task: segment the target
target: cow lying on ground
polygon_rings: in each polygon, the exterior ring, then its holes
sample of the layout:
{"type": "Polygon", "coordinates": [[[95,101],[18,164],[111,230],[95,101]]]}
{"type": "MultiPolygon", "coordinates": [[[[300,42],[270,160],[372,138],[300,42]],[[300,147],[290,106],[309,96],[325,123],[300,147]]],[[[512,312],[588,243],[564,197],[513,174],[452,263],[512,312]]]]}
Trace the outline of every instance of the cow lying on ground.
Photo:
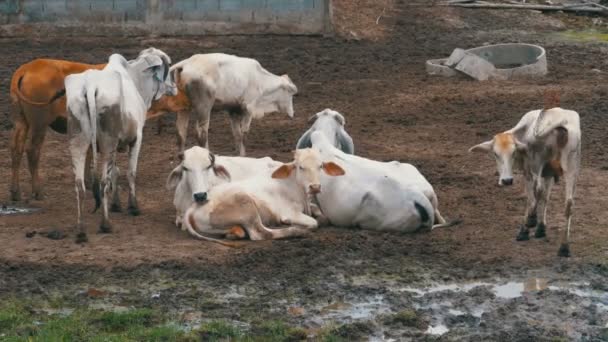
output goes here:
{"type": "Polygon", "coordinates": [[[178,149],[182,152],[185,148],[190,111],[195,116],[198,145],[208,149],[208,130],[211,110],[226,110],[229,114],[237,151],[242,157],[246,154],[245,143],[252,119],[260,119],[266,114],[274,112],[286,113],[291,118],[294,114],[292,98],[297,92],[297,88],[287,75],[278,76],[266,71],[257,60],[218,53],[195,55],[174,65],[171,70],[183,90],[177,98],[166,98],[158,102],[151,108],[151,112],[161,113],[168,112],[177,112],[178,149]]]}
{"type": "Polygon", "coordinates": [[[172,170],[167,180],[167,186],[169,190],[175,189],[174,202],[176,209],[176,226],[186,229],[182,224],[183,213],[195,202],[201,203],[207,200],[208,192],[215,186],[231,181],[238,181],[257,176],[270,176],[273,171],[283,164],[268,157],[257,159],[253,158],[216,156],[204,148],[195,146],[179,154],[180,164],[172,170]]]}
{"type": "Polygon", "coordinates": [[[67,117],[64,81],[65,77],[71,74],[78,73],[91,69],[102,69],[106,64],[87,64],[68,61],[47,59],[36,59],[19,67],[12,76],[10,87],[10,109],[14,127],[10,144],[12,164],[12,174],[10,188],[11,201],[19,201],[21,197],[19,170],[24,149],[27,153],[28,165],[32,180],[32,199],[40,200],[43,196],[42,187],[39,174],[39,165],[42,145],[45,139],[46,131],[49,126],[56,132],[65,134],[67,130],[67,117]]]}
{"type": "Polygon", "coordinates": [[[96,201],[96,210],[102,203],[103,211],[100,232],[111,232],[111,226],[108,215],[108,198],[115,188],[115,164],[116,152],[120,145],[129,146],[129,167],[127,176],[129,184],[129,213],[133,215],[139,214],[135,191],[135,180],[138,157],[142,141],[143,128],[146,117],[146,112],[154,98],[159,98],[163,95],[175,95],[177,90],[172,79],[168,74],[171,61],[165,53],[157,49],[150,48],[142,51],[135,60],[128,61],[120,55],[114,53],[103,70],[88,70],[83,73],[70,75],[65,79],[68,115],[68,131],[70,138],[69,144],[75,176],[78,213],[79,234],[77,240],[82,241],[86,240],[81,214],[85,190],[84,181],[84,172],[87,150],[92,146],[93,176],[96,177],[97,148],[99,148],[102,164],[101,188],[93,181],[93,190],[96,201]]]}
{"type": "Polygon", "coordinates": [[[348,154],[354,154],[354,147],[353,140],[344,128],[345,124],[345,120],[343,116],[336,111],[330,109],[326,109],[316,114],[309,119],[309,123],[312,124],[311,128],[305,132],[297,142],[296,149],[308,148],[312,147],[310,137],[313,132],[320,131],[329,139],[331,144],[337,148],[348,154]]]}
{"type": "Polygon", "coordinates": [[[536,238],[546,237],[546,210],[552,186],[563,175],[565,179],[565,214],[567,221],[567,226],[562,235],[558,255],[565,257],[570,256],[569,245],[569,237],[576,182],[580,167],[581,135],[578,112],[559,108],[548,109],[531,111],[525,114],[515,127],[502,133],[495,135],[493,139],[471,147],[469,151],[489,152],[496,161],[499,174],[498,185],[503,186],[513,185],[513,167],[521,168],[525,177],[527,198],[526,218],[518,233],[517,241],[529,240],[529,228],[536,227],[535,234],[536,238]]]}
{"type": "Polygon", "coordinates": [[[244,229],[251,240],[275,239],[302,236],[318,226],[317,222],[310,214],[310,196],[323,191],[319,179],[322,170],[329,176],[339,176],[344,174],[344,169],[332,162],[323,162],[318,152],[312,149],[295,150],[293,162],[282,165],[273,172],[271,176],[260,176],[237,182],[224,183],[211,189],[205,201],[199,201],[186,211],[184,218],[184,224],[192,236],[209,241],[222,242],[209,235],[224,236],[236,226],[244,229]],[[281,225],[288,225],[288,228],[270,229],[281,225]]]}
{"type": "Polygon", "coordinates": [[[321,183],[323,191],[316,195],[319,207],[325,217],[334,225],[385,231],[411,232],[449,226],[458,222],[446,223],[438,209],[438,200],[432,186],[414,166],[396,161],[385,163],[347,154],[334,147],[328,138],[320,131],[311,133],[311,141],[314,149],[318,150],[324,160],[339,162],[345,171],[345,176],[330,180],[322,176],[321,183]]]}

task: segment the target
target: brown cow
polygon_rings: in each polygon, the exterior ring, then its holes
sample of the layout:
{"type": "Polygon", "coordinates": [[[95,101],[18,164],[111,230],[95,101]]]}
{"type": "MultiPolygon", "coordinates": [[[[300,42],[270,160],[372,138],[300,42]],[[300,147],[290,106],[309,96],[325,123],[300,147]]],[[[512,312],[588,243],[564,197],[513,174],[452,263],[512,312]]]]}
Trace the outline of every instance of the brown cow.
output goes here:
{"type": "Polygon", "coordinates": [[[37,59],[19,67],[13,75],[10,88],[11,110],[14,126],[11,141],[12,175],[10,190],[12,200],[17,201],[21,198],[19,182],[19,170],[24,149],[27,153],[29,170],[32,177],[32,199],[42,199],[42,188],[40,183],[39,168],[40,153],[48,125],[57,132],[65,134],[67,130],[67,118],[64,80],[67,75],[82,72],[89,69],[102,69],[106,64],[94,65],[61,60],[43,59],[37,59]]]}
{"type": "MultiPolygon", "coordinates": [[[[36,59],[19,67],[13,75],[10,88],[11,108],[11,114],[14,124],[14,128],[11,140],[12,176],[10,188],[11,200],[18,202],[21,198],[19,175],[19,170],[24,149],[27,150],[29,170],[32,177],[32,199],[42,199],[42,188],[39,175],[39,163],[42,146],[48,125],[56,132],[63,134],[67,134],[67,115],[64,80],[67,75],[84,72],[89,69],[102,69],[107,64],[87,64],[61,60],[45,59],[36,59]]],[[[166,111],[153,110],[147,118],[155,118],[165,113],[166,111]]],[[[172,97],[164,97],[160,101],[171,103],[179,100],[172,97]]],[[[159,135],[161,128],[159,119],[159,135]]]]}

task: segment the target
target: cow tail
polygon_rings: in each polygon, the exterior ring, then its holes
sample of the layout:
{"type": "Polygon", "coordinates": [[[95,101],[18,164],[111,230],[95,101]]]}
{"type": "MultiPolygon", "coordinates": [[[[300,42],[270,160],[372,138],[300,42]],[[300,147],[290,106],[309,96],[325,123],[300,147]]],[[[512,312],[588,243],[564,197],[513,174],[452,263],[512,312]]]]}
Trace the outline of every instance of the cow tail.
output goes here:
{"type": "Polygon", "coordinates": [[[92,87],[87,88],[86,96],[88,107],[90,130],[90,134],[92,154],[91,171],[93,196],[95,200],[95,206],[94,213],[101,205],[101,190],[98,177],[97,176],[97,123],[96,96],[96,88],[92,87]]]}
{"type": "Polygon", "coordinates": [[[414,190],[414,197],[413,202],[415,208],[418,213],[420,219],[420,223],[419,230],[429,230],[433,228],[434,220],[434,208],[430,201],[423,193],[414,190]]]}

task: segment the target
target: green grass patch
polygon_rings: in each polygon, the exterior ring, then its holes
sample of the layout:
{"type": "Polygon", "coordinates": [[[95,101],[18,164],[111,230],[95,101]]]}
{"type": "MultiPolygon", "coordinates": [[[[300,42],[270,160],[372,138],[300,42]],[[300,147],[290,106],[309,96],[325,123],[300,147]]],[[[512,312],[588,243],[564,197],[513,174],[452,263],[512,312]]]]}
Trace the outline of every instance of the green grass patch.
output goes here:
{"type": "Polygon", "coordinates": [[[561,36],[567,39],[576,41],[585,42],[594,42],[592,41],[601,42],[608,42],[608,33],[604,32],[600,32],[595,30],[589,30],[579,31],[569,30],[560,33],[561,36]]]}

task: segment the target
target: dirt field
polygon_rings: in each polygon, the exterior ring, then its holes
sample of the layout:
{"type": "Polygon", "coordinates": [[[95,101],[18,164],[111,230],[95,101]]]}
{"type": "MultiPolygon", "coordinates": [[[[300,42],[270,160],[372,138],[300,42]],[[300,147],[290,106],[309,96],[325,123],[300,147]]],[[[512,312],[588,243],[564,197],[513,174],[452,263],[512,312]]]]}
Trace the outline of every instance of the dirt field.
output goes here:
{"type": "MultiPolygon", "coordinates": [[[[305,328],[313,338],[321,328],[333,324],[346,340],[572,340],[595,341],[608,340],[608,202],[607,101],[608,45],[600,41],[583,41],[562,32],[604,28],[595,18],[544,14],[531,11],[484,11],[422,6],[427,1],[398,1],[380,17],[381,34],[372,39],[360,39],[368,34],[328,37],[138,37],[70,39],[0,39],[0,156],[0,199],[7,200],[10,175],[8,93],[11,73],[21,64],[39,56],[100,63],[115,51],[131,57],[150,44],[167,52],[176,62],[194,53],[225,52],[255,58],[275,74],[288,73],[300,90],[295,102],[296,119],[273,114],[253,123],[247,148],[251,156],[288,160],[298,138],[305,130],[308,116],[328,107],[344,114],[359,155],[379,160],[398,160],[415,164],[436,189],[442,213],[448,218],[463,218],[462,225],[425,234],[403,235],[325,227],[306,239],[249,243],[237,250],[194,240],[173,226],[172,195],[164,186],[176,149],[172,116],[165,118],[167,129],[159,136],[153,123],[146,127],[137,180],[142,217],[113,214],[114,234],[96,235],[99,216],[86,213],[90,243],[83,245],[74,244],[75,196],[66,137],[49,131],[44,147],[42,165],[46,199],[26,204],[43,209],[31,215],[0,216],[0,298],[37,298],[43,306],[51,297],[60,296],[70,305],[101,305],[105,307],[156,307],[172,313],[185,325],[220,318],[248,327],[256,321],[277,319],[305,328]],[[583,135],[583,163],[575,203],[570,259],[557,258],[559,231],[564,228],[562,184],[556,189],[550,202],[547,240],[514,241],[526,207],[520,175],[512,188],[497,188],[494,162],[487,156],[467,153],[468,148],[515,124],[525,112],[542,107],[542,89],[558,85],[562,92],[562,107],[580,112],[583,135]],[[454,48],[504,42],[541,43],[547,50],[550,75],[536,80],[478,82],[427,76],[423,64],[428,59],[448,56],[454,48]],[[51,240],[39,234],[27,239],[26,232],[45,232],[58,229],[68,235],[64,240],[51,240]],[[90,287],[102,290],[103,297],[81,295],[90,287]]],[[[210,149],[219,154],[234,154],[227,115],[219,114],[211,118],[210,149]]],[[[29,176],[22,165],[22,189],[28,198],[29,176]]],[[[121,179],[123,198],[126,202],[126,179],[121,179]]],[[[127,168],[124,155],[118,165],[127,168]]],[[[93,209],[92,198],[85,205],[93,209]]]]}

